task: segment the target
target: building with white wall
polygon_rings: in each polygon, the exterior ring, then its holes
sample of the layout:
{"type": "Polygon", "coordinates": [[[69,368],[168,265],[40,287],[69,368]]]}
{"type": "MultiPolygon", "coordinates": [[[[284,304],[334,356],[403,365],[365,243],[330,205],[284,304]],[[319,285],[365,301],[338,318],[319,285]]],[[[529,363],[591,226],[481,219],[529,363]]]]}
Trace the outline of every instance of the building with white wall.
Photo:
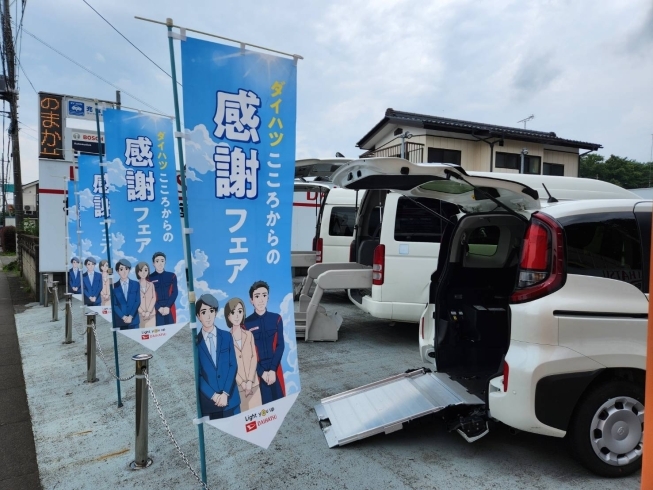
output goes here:
{"type": "Polygon", "coordinates": [[[413,162],[455,163],[470,171],[541,174],[550,175],[578,176],[580,156],[603,147],[599,144],[579,141],[558,137],[556,133],[501,126],[398,111],[390,108],[386,110],[385,117],[366,134],[356,145],[366,151],[361,157],[378,156],[400,156],[402,139],[405,143],[405,158],[413,162]],[[524,159],[522,170],[522,152],[524,159]]]}

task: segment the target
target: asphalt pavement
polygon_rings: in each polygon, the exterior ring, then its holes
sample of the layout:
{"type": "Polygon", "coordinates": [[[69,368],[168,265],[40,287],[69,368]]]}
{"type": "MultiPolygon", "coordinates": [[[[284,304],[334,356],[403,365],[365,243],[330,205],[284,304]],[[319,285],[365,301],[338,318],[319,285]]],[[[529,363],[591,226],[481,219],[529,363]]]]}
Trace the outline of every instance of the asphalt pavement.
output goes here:
{"type": "MultiPolygon", "coordinates": [[[[23,375],[21,355],[14,317],[14,307],[12,303],[12,297],[18,308],[30,300],[29,294],[21,286],[17,273],[7,273],[0,271],[0,478],[0,490],[33,489],[41,489],[31,420],[26,393],[25,379],[23,375]]],[[[16,256],[0,256],[0,262],[3,266],[14,260],[16,256]]]]}

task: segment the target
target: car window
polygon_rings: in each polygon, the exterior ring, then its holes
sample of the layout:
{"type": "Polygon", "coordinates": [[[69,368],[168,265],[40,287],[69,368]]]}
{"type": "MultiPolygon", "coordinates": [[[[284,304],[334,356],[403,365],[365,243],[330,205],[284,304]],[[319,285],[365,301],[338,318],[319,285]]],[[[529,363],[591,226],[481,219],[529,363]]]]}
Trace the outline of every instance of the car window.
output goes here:
{"type": "Polygon", "coordinates": [[[583,215],[561,219],[565,231],[567,252],[567,269],[569,273],[590,276],[603,277],[627,282],[641,289],[642,285],[642,249],[640,235],[634,215],[630,213],[607,213],[583,215]]]}
{"type": "Polygon", "coordinates": [[[402,196],[398,201],[395,223],[394,237],[396,241],[411,242],[423,242],[440,243],[445,223],[438,215],[448,218],[457,212],[457,207],[453,204],[434,199],[420,198],[412,200],[402,196]]]}
{"type": "Polygon", "coordinates": [[[353,236],[354,226],[355,222],[356,210],[354,207],[334,207],[331,212],[329,224],[329,236],[353,236]]]}

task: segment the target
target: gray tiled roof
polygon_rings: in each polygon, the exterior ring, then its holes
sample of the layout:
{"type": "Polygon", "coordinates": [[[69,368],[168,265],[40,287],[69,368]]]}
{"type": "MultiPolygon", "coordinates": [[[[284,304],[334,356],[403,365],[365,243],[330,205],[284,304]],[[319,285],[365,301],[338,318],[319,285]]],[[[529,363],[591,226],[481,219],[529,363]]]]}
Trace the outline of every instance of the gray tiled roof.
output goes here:
{"type": "Polygon", "coordinates": [[[579,141],[559,137],[553,132],[546,132],[467,121],[400,111],[389,108],[386,112],[385,117],[357,143],[358,147],[366,149],[366,144],[388,123],[441,131],[447,131],[474,135],[480,138],[502,138],[585,149],[596,151],[603,146],[599,144],[579,141]]]}

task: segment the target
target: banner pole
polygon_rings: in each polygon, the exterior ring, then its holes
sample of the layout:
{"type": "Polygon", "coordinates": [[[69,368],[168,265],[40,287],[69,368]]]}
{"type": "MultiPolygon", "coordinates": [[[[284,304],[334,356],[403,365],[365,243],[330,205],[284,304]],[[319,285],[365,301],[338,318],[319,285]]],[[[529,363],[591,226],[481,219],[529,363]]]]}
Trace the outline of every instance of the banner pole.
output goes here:
{"type": "MultiPolygon", "coordinates": [[[[111,253],[110,236],[109,238],[108,223],[107,204],[105,188],[105,177],[102,152],[102,141],[100,127],[98,102],[96,98],[95,105],[96,124],[98,143],[98,150],[100,167],[102,194],[102,206],[104,217],[104,227],[107,250],[107,259],[109,266],[109,270],[112,271],[111,253]]],[[[122,408],[120,377],[118,354],[117,335],[115,330],[113,330],[114,357],[115,363],[117,392],[118,408],[122,408]]],[[[112,320],[112,327],[113,325],[114,297],[111,284],[110,289],[112,320]]]]}
{"type": "MultiPolygon", "coordinates": [[[[182,140],[180,134],[181,130],[174,50],[172,31],[173,21],[169,17],[166,21],[168,34],[172,82],[174,103],[177,145],[179,158],[180,176],[182,193],[183,219],[187,272],[187,284],[189,299],[189,313],[191,318],[195,311],[195,303],[194,282],[192,266],[192,254],[190,240],[185,171],[182,140]]],[[[194,326],[196,321],[190,321],[194,364],[197,414],[198,419],[202,418],[202,413],[199,398],[199,363],[197,343],[197,332],[194,326]]],[[[198,423],[198,432],[201,473],[203,484],[207,482],[203,423],[198,423]]]]}

